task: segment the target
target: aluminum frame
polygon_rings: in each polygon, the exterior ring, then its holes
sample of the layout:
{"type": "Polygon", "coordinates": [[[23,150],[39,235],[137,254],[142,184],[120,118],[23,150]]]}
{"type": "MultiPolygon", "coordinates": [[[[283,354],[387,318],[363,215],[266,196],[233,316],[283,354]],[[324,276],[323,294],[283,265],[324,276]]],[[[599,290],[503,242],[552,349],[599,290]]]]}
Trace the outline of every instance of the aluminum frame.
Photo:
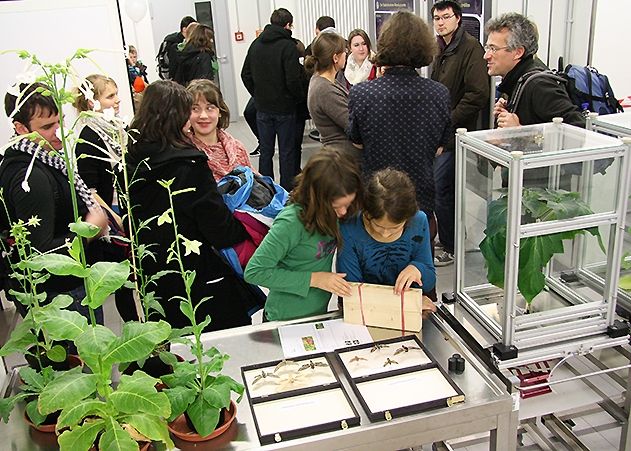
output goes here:
{"type": "MultiPolygon", "coordinates": [[[[598,145],[592,148],[563,150],[558,152],[531,153],[509,152],[477,137],[481,132],[468,133],[465,129],[458,129],[456,136],[456,189],[455,292],[457,300],[487,332],[505,346],[516,346],[530,361],[552,355],[559,355],[556,344],[563,341],[563,347],[579,350],[587,343],[594,347],[594,339],[603,347],[616,346],[620,340],[609,338],[606,334],[608,326],[614,325],[620,263],[627,199],[629,192],[631,141],[622,143],[612,140],[610,145],[598,145]],[[522,316],[516,316],[517,285],[520,239],[565,231],[583,229],[597,226],[610,226],[608,243],[606,276],[600,288],[604,290],[602,300],[590,302],[551,275],[551,264],[546,269],[546,286],[569,305],[548,311],[522,316]],[[467,153],[470,151],[508,169],[509,177],[506,250],[504,276],[504,312],[500,317],[499,324],[480,307],[475,298],[498,294],[501,290],[488,284],[465,287],[465,224],[466,212],[465,199],[467,175],[467,153]],[[614,210],[569,219],[521,225],[521,200],[523,192],[523,170],[579,162],[583,163],[580,191],[583,200],[590,200],[593,160],[616,157],[620,163],[616,172],[621,188],[615,193],[614,210]]],[[[586,287],[594,286],[598,277],[581,267],[578,278],[586,287]]],[[[549,127],[568,128],[595,133],[590,129],[586,131],[564,124],[555,118],[552,125],[546,125],[543,130],[553,130],[551,138],[560,139],[562,135],[549,127]]],[[[558,187],[559,172],[551,169],[549,185],[558,187]]],[[[562,142],[551,141],[552,148],[561,148],[562,142]]],[[[585,240],[577,240],[584,246],[585,240]]],[[[567,130],[569,136],[575,132],[567,130]]]]}

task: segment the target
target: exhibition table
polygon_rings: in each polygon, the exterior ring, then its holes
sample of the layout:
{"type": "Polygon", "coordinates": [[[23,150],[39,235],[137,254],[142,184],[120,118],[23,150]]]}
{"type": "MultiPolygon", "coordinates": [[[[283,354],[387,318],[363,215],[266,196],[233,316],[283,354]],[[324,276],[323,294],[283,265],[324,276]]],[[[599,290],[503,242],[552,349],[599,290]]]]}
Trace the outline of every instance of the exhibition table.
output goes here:
{"type": "MultiPolygon", "coordinates": [[[[424,320],[422,331],[417,335],[423,344],[441,366],[447,371],[447,359],[455,353],[461,354],[467,362],[463,374],[448,374],[465,394],[466,402],[379,422],[371,422],[362,408],[345,377],[340,377],[342,384],[360,416],[360,425],[342,430],[311,435],[261,447],[247,396],[238,405],[237,420],[224,435],[207,442],[192,444],[175,439],[177,448],[202,450],[209,449],[243,450],[252,449],[362,449],[395,450],[491,431],[490,449],[503,451],[516,449],[517,411],[513,400],[497,377],[490,372],[468,351],[449,325],[436,315],[432,315],[429,320],[424,320]]],[[[278,329],[282,325],[331,319],[337,316],[332,314],[289,322],[273,322],[204,334],[203,339],[207,347],[215,346],[222,352],[230,355],[223,372],[241,382],[241,367],[262,362],[284,359],[278,329]]],[[[23,420],[23,405],[14,410],[8,425],[0,424],[0,433],[3,438],[3,449],[25,449],[42,450],[57,449],[54,437],[31,430],[23,420]]],[[[401,331],[369,328],[372,338],[378,340],[401,336],[401,331]]],[[[186,348],[174,345],[172,351],[186,358],[192,358],[186,348]]],[[[337,373],[342,374],[337,359],[331,359],[337,373]]],[[[18,379],[13,376],[8,389],[12,390],[18,379]]],[[[431,390],[431,387],[418,387],[423,390],[431,390]]]]}

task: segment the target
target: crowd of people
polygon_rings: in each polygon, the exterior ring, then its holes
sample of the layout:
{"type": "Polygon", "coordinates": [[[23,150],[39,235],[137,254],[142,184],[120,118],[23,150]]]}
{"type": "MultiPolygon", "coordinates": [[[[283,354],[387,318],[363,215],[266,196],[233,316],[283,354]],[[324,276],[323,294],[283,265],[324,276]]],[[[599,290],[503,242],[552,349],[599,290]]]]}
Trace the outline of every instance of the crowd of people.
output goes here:
{"type": "MultiPolygon", "coordinates": [[[[485,47],[462,28],[462,8],[456,0],[443,0],[432,5],[433,30],[423,19],[409,12],[394,13],[381,30],[375,50],[365,30],[355,29],[345,38],[338,33],[333,19],[325,15],[316,22],[316,37],[307,48],[292,37],[293,15],[283,7],[274,11],[267,26],[249,48],[240,77],[252,97],[245,115],[258,139],[260,155],[256,168],[243,144],[227,132],[231,115],[218,85],[213,31],[190,17],[182,19],[180,31],[166,37],[163,52],[168,64],[164,78],[149,84],[135,49],[129,48],[129,82],[132,87],[145,83],[126,142],[105,113],[119,114],[118,83],[102,74],[91,74],[76,95],[77,112],[94,111],[79,121],[75,182],[81,218],[107,232],[109,220],[103,209],[116,210],[117,187],[129,198],[128,210],[136,223],[149,223],[169,210],[177,222],[177,232],[201,251],[185,253],[184,268],[197,271],[191,290],[193,299],[213,298],[194,312],[200,321],[210,314],[209,331],[250,324],[252,312],[264,305],[264,320],[287,320],[326,312],[332,295],[350,295],[350,281],[390,285],[395,293],[421,286],[430,310],[435,307],[436,266],[454,263],[454,129],[462,127],[472,130],[482,126],[490,94],[490,76],[501,76],[500,95],[493,112],[498,128],[545,122],[559,115],[572,124],[582,124],[583,118],[557,83],[544,77],[521,87],[522,74],[545,67],[536,56],[538,35],[535,24],[516,12],[489,20],[485,47]],[[323,145],[301,169],[301,147],[306,117],[312,118],[323,145]],[[118,169],[106,155],[117,157],[126,152],[126,170],[135,180],[123,188],[117,181],[118,169]],[[272,160],[278,142],[280,181],[275,184],[272,160]],[[237,208],[226,201],[247,189],[237,208]],[[430,65],[430,78],[421,77],[416,69],[430,65]],[[172,198],[159,182],[172,179],[172,198]],[[266,299],[259,287],[270,289],[266,299]],[[519,87],[519,102],[513,97],[519,87]]],[[[58,108],[44,93],[46,85],[20,85],[20,99],[11,93],[5,96],[5,109],[20,139],[7,149],[0,167],[0,181],[9,221],[39,217],[42,223],[30,236],[32,247],[43,252],[61,247],[72,235],[67,226],[74,218],[65,162],[56,155],[62,144],[56,134],[60,121],[58,108]],[[34,131],[41,139],[29,139],[34,131]]],[[[184,327],[188,322],[173,299],[186,290],[171,254],[175,223],[164,221],[158,226],[138,229],[138,242],[153,249],[153,258],[144,261],[143,271],[150,276],[165,271],[154,293],[173,327],[184,327]]],[[[67,292],[80,312],[85,291],[79,278],[51,276],[44,285],[49,298],[67,292]]],[[[127,259],[124,253],[112,252],[98,235],[87,242],[91,259],[127,259]]],[[[122,289],[115,302],[124,320],[136,317],[132,290],[122,289]]]]}

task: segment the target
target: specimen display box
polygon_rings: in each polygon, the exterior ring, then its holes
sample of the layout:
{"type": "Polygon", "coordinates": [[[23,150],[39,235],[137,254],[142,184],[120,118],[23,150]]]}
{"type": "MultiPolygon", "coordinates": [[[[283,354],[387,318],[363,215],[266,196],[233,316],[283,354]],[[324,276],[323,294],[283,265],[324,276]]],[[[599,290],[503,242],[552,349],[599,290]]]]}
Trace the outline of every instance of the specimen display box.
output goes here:
{"type": "Polygon", "coordinates": [[[359,416],[333,369],[327,355],[322,353],[302,358],[276,361],[241,367],[242,376],[248,396],[259,440],[263,445],[359,425],[359,416]]]}
{"type": "Polygon", "coordinates": [[[351,283],[351,295],[344,298],[344,321],[353,324],[361,324],[369,326],[420,332],[422,324],[422,289],[412,289],[402,291],[400,295],[394,294],[392,286],[363,283],[351,283]]]}
{"type": "Polygon", "coordinates": [[[564,124],[558,119],[551,123],[473,132],[459,129],[456,139],[456,234],[455,297],[492,339],[492,352],[499,366],[509,366],[564,356],[568,353],[622,344],[629,328],[615,319],[616,297],[622,250],[624,220],[629,189],[629,146],[616,138],[564,124]],[[607,261],[602,285],[593,284],[581,264],[591,260],[607,261]]]}
{"type": "Polygon", "coordinates": [[[349,381],[364,410],[371,421],[380,421],[424,411],[435,408],[450,406],[464,401],[464,394],[448,375],[436,362],[416,336],[407,336],[376,342],[372,344],[337,350],[336,354],[349,381]]]}

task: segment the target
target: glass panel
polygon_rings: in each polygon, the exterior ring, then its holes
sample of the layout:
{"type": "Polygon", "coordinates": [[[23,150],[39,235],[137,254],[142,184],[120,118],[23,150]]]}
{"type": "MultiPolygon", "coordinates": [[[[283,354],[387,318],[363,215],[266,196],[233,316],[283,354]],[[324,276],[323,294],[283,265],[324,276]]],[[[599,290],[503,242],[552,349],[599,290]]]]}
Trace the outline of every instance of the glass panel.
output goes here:
{"type": "Polygon", "coordinates": [[[607,126],[613,126],[621,131],[626,131],[626,135],[631,135],[631,112],[626,112],[624,113],[613,114],[597,117],[594,121],[595,125],[596,124],[607,126]]]}
{"type": "Polygon", "coordinates": [[[535,155],[543,153],[561,153],[565,151],[581,149],[585,150],[617,146],[621,144],[619,140],[607,136],[564,124],[559,125],[548,123],[542,124],[502,129],[485,130],[468,133],[467,136],[475,138],[509,152],[516,151],[523,151],[526,159],[531,155],[535,155]]]}

